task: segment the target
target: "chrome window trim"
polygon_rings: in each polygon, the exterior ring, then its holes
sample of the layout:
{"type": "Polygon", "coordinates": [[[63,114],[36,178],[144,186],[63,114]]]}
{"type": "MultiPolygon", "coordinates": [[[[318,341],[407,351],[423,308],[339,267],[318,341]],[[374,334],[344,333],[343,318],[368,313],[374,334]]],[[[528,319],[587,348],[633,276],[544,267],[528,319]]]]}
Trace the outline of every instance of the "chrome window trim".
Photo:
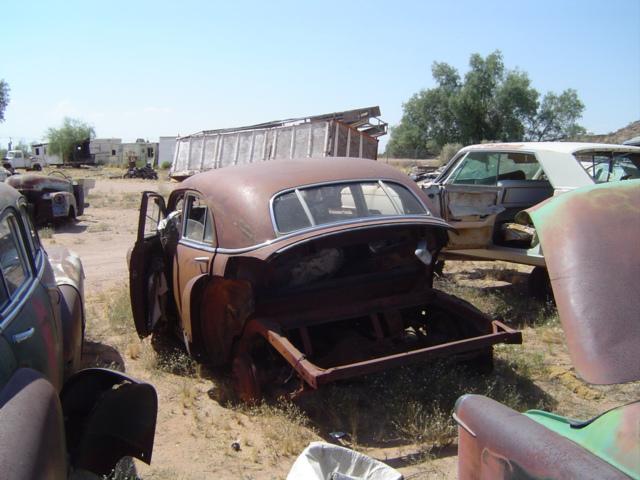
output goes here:
{"type": "Polygon", "coordinates": [[[208,215],[203,226],[203,237],[206,230],[206,221],[211,219],[213,226],[213,234],[215,239],[217,237],[217,233],[215,227],[212,210],[206,200],[197,192],[193,190],[185,191],[184,197],[184,209],[182,213],[182,225],[180,239],[178,243],[200,249],[215,252],[216,249],[215,244],[203,241],[201,242],[185,236],[185,230],[186,232],[188,210],[190,207],[188,197],[193,197],[197,199],[206,206],[208,215]]]}
{"type": "Polygon", "coordinates": [[[30,299],[37,286],[41,283],[44,271],[43,264],[45,257],[41,254],[36,257],[36,263],[32,265],[24,245],[24,240],[21,230],[21,223],[18,219],[18,213],[13,207],[9,207],[4,211],[0,217],[0,223],[8,218],[13,217],[15,227],[17,227],[17,243],[22,257],[21,261],[26,262],[28,277],[12,295],[9,293],[4,276],[4,272],[0,272],[0,276],[5,289],[9,297],[9,301],[1,308],[0,313],[1,318],[0,327],[0,333],[4,331],[7,327],[22,309],[27,301],[30,299]]]}
{"type": "MultiPolygon", "coordinates": [[[[429,209],[418,195],[409,188],[398,181],[394,179],[384,178],[361,178],[359,179],[348,179],[315,183],[311,184],[303,185],[293,188],[289,188],[279,191],[272,196],[269,202],[269,211],[273,229],[278,239],[287,237],[293,234],[299,234],[317,228],[324,228],[332,226],[365,221],[369,221],[373,219],[386,219],[414,217],[432,217],[429,209]],[[391,216],[387,215],[383,216],[363,217],[360,219],[356,219],[327,223],[320,225],[313,224],[312,227],[308,227],[288,232],[282,232],[278,229],[275,217],[274,204],[274,200],[279,196],[291,192],[295,192],[300,201],[301,197],[297,191],[309,188],[336,185],[358,183],[376,183],[384,185],[385,182],[397,185],[406,190],[415,198],[425,211],[423,215],[410,215],[400,214],[391,216]]],[[[301,201],[306,214],[308,209],[304,201],[301,201]]],[[[384,193],[389,195],[385,187],[383,186],[384,193]]],[[[395,201],[391,200],[395,208],[397,208],[395,201]]]]}
{"type": "Polygon", "coordinates": [[[210,244],[198,242],[190,239],[186,237],[182,237],[178,243],[181,245],[186,246],[200,250],[206,251],[211,253],[215,253],[220,250],[210,244]]]}

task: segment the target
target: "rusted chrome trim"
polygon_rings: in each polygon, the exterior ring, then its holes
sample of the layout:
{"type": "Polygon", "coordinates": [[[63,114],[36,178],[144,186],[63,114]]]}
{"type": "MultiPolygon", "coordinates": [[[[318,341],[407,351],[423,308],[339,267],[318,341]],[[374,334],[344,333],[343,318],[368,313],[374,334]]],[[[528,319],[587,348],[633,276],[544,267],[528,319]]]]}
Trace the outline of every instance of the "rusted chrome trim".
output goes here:
{"type": "Polygon", "coordinates": [[[456,423],[468,433],[473,437],[476,438],[477,436],[457,415],[455,412],[451,415],[456,423]]]}

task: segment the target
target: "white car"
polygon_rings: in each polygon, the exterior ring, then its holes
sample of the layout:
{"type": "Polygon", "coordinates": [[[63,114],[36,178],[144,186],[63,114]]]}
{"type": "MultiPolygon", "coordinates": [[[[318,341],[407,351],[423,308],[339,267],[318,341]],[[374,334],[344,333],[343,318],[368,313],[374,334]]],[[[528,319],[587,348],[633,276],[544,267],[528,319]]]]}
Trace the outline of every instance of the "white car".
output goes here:
{"type": "Polygon", "coordinates": [[[502,260],[544,268],[545,261],[533,227],[526,225],[526,215],[516,218],[517,214],[547,199],[579,187],[606,182],[640,178],[640,147],[607,144],[557,142],[503,143],[474,145],[463,148],[454,156],[436,180],[419,184],[427,195],[430,211],[446,220],[457,230],[449,233],[449,243],[444,253],[446,258],[493,260],[502,260]]]}

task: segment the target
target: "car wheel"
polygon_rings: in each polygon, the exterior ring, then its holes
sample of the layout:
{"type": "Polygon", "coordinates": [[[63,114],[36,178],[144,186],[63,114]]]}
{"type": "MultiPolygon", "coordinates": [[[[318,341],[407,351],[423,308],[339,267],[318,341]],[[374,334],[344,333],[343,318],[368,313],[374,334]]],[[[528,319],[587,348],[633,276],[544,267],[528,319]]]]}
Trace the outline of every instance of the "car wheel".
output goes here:
{"type": "Polygon", "coordinates": [[[246,353],[240,353],[235,356],[232,363],[232,377],[234,390],[238,398],[245,403],[256,403],[261,397],[261,389],[258,379],[256,366],[250,354],[246,353]]]}
{"type": "Polygon", "coordinates": [[[42,171],[42,166],[39,164],[34,164],[33,166],[33,170],[36,171],[42,171]]]}

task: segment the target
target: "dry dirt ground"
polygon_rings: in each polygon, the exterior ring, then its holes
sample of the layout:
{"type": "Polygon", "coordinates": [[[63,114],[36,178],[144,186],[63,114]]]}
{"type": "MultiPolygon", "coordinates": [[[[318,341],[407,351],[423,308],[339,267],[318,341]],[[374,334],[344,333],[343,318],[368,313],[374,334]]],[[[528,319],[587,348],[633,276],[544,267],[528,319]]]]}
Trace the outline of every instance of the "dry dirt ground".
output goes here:
{"type": "Polygon", "coordinates": [[[309,442],[318,439],[330,441],[330,432],[345,431],[344,443],[397,467],[407,478],[456,478],[455,428],[451,420],[451,409],[456,397],[467,390],[484,393],[519,409],[542,407],[575,417],[587,417],[638,396],[640,383],[614,387],[592,387],[579,380],[571,366],[553,306],[531,300],[526,294],[527,268],[504,263],[476,262],[449,262],[437,286],[466,298],[484,311],[524,331],[524,346],[501,346],[496,349],[496,369],[491,375],[484,376],[444,364],[426,365],[385,374],[319,391],[295,404],[266,404],[252,408],[235,405],[229,392],[227,371],[211,371],[193,362],[175,344],[137,339],[132,324],[128,294],[127,252],[135,239],[140,191],[155,190],[167,194],[173,186],[165,180],[151,181],[112,179],[107,171],[74,172],[74,176],[96,177],[96,186],[89,197],[91,205],[77,223],[41,230],[44,245],[62,244],[81,255],[86,275],[87,340],[83,359],[86,365],[115,367],[154,385],[160,398],[152,466],[135,461],[135,469],[124,466],[119,478],[170,479],[234,478],[251,479],[284,479],[296,456],[309,442]]]}

